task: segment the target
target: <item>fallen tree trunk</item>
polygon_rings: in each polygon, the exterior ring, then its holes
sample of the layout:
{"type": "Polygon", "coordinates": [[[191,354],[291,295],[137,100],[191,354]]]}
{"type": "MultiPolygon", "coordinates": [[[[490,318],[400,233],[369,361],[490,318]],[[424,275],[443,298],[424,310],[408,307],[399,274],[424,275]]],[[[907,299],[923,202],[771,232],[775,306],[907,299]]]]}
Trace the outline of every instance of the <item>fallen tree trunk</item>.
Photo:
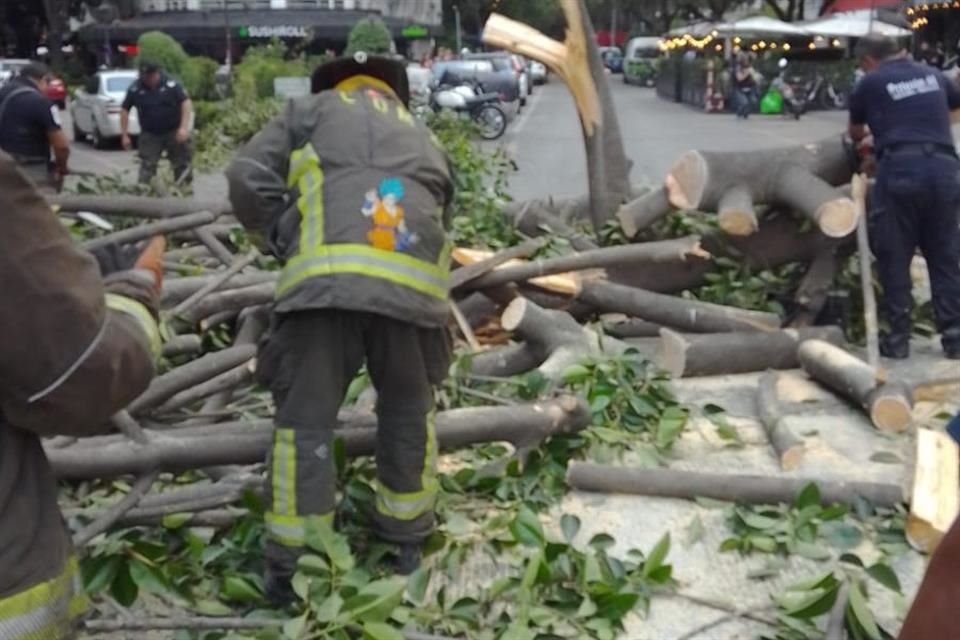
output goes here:
{"type": "Polygon", "coordinates": [[[239,311],[243,309],[269,303],[274,299],[276,286],[274,282],[267,282],[242,288],[230,289],[210,294],[180,315],[181,319],[192,325],[197,324],[215,314],[227,311],[239,311]]]}
{"type": "Polygon", "coordinates": [[[806,451],[804,439],[798,437],[784,425],[782,409],[779,402],[777,386],[781,375],[771,371],[762,376],[758,385],[756,400],[757,413],[780,465],[783,470],[790,471],[797,469],[801,464],[806,451]]]}
{"type": "Polygon", "coordinates": [[[717,333],[741,331],[773,331],[780,328],[780,319],[776,314],[746,310],[679,298],[612,283],[599,281],[583,281],[575,298],[591,305],[598,310],[606,312],[618,312],[670,327],[696,333],[717,333]]]}
{"type": "Polygon", "coordinates": [[[135,243],[156,235],[162,235],[185,229],[192,229],[209,223],[216,219],[216,214],[206,211],[167,219],[161,221],[129,228],[83,242],[81,246],[87,251],[91,251],[111,245],[119,245],[135,243]]]}
{"type": "Polygon", "coordinates": [[[509,377],[530,371],[540,365],[544,361],[534,350],[524,343],[520,343],[486,351],[473,355],[470,360],[469,373],[484,376],[509,377]]]}
{"type": "Polygon", "coordinates": [[[657,361],[659,366],[676,378],[742,373],[772,369],[791,369],[799,366],[797,350],[800,343],[809,339],[820,339],[839,346],[845,343],[841,328],[832,326],[764,332],[749,332],[718,334],[685,335],[666,328],[661,329],[657,361]]]}
{"type": "Polygon", "coordinates": [[[89,211],[104,215],[150,218],[170,218],[205,211],[211,212],[216,216],[228,214],[233,210],[227,200],[201,200],[189,198],[160,198],[141,196],[117,195],[93,195],[59,194],[46,198],[50,204],[65,212],[76,212],[89,211]]]}
{"type": "MultiPolygon", "coordinates": [[[[268,423],[258,427],[212,436],[190,436],[179,433],[150,432],[148,445],[122,441],[92,447],[76,446],[46,450],[53,469],[59,478],[80,479],[106,478],[130,474],[140,474],[156,469],[174,472],[226,464],[251,464],[263,461],[272,442],[273,426],[268,423]]],[[[439,446],[444,449],[455,449],[482,442],[509,442],[519,449],[533,445],[553,435],[577,432],[589,425],[592,416],[584,400],[572,396],[561,397],[528,405],[458,409],[438,413],[436,417],[436,432],[439,446]]],[[[347,456],[371,455],[375,451],[376,429],[351,427],[336,431],[336,437],[342,438],[347,456]]]]}
{"type": "Polygon", "coordinates": [[[624,264],[637,264],[658,263],[681,264],[692,258],[706,259],[711,257],[700,248],[698,235],[656,242],[607,247],[555,258],[530,261],[518,265],[499,268],[469,283],[469,289],[481,289],[519,281],[524,281],[539,277],[589,269],[597,269],[624,264]]]}
{"type": "Polygon", "coordinates": [[[908,389],[902,384],[883,382],[880,372],[841,348],[820,340],[808,340],[798,347],[798,357],[803,368],[811,378],[861,406],[878,429],[888,432],[901,432],[908,428],[912,421],[912,398],[908,389]]]}
{"type": "Polygon", "coordinates": [[[867,482],[827,481],[817,478],[788,477],[707,473],[658,468],[646,469],[609,466],[572,461],[568,467],[567,482],[573,489],[596,492],[630,494],[671,498],[692,499],[698,497],[753,504],[767,504],[790,503],[809,484],[816,484],[820,491],[822,505],[838,503],[854,505],[859,497],[865,498],[875,506],[891,508],[902,504],[905,500],[902,488],[898,485],[867,482]]]}

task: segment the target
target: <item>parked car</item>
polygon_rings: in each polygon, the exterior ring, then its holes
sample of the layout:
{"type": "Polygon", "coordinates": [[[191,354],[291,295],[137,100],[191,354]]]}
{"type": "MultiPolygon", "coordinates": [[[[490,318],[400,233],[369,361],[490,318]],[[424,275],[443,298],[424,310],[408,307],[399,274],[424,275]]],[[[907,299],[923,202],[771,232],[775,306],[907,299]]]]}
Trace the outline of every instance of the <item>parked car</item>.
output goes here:
{"type": "Polygon", "coordinates": [[[50,79],[47,85],[46,96],[49,100],[57,105],[60,109],[64,109],[66,105],[67,92],[65,82],[60,78],[55,76],[50,79]]]}
{"type": "Polygon", "coordinates": [[[488,60],[493,66],[494,71],[499,74],[510,75],[516,79],[520,107],[526,106],[526,98],[530,90],[530,81],[523,63],[518,56],[504,52],[487,52],[483,53],[468,54],[464,56],[464,60],[488,60]]]}
{"type": "Polygon", "coordinates": [[[548,74],[546,66],[542,63],[534,60],[531,65],[531,76],[533,83],[537,85],[546,84],[548,81],[548,74]]]}
{"type": "Polygon", "coordinates": [[[520,87],[517,77],[509,65],[498,70],[495,67],[494,61],[486,58],[471,58],[460,60],[436,61],[432,68],[434,86],[441,84],[460,84],[467,80],[479,82],[485,91],[498,93],[503,103],[517,103],[521,97],[520,87]]]}
{"type": "MultiPolygon", "coordinates": [[[[90,77],[82,88],[78,89],[70,105],[70,111],[75,141],[87,139],[97,148],[103,148],[121,137],[120,118],[121,106],[129,87],[138,77],[136,70],[107,70],[101,71],[90,77]]],[[[140,130],[136,109],[130,111],[129,134],[133,137],[139,136],[140,130]]]]}
{"type": "Polygon", "coordinates": [[[656,84],[660,53],[658,45],[660,39],[656,37],[637,37],[632,39],[627,43],[624,64],[623,78],[625,83],[651,87],[656,84]]]}
{"type": "Polygon", "coordinates": [[[611,73],[620,73],[623,69],[623,56],[619,47],[611,46],[598,47],[605,67],[611,71],[611,73]]]}
{"type": "Polygon", "coordinates": [[[0,86],[3,86],[7,82],[14,78],[18,73],[20,69],[30,63],[30,61],[25,59],[0,59],[0,86]]]}

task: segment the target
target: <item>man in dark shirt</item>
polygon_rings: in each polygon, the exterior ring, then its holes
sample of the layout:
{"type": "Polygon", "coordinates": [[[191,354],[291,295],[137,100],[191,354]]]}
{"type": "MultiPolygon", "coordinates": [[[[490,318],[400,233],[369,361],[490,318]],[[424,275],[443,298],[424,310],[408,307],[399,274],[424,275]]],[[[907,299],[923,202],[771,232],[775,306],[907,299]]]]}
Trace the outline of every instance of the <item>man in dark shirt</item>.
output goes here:
{"type": "Polygon", "coordinates": [[[932,287],[934,310],[945,354],[951,358],[960,358],[960,230],[957,217],[960,210],[960,167],[951,131],[951,112],[960,108],[960,90],[937,70],[910,60],[892,39],[871,36],[863,39],[858,47],[866,74],[850,98],[850,135],[859,143],[872,134],[879,164],[869,221],[871,243],[883,289],[882,311],[887,327],[881,341],[881,354],[893,358],[908,358],[913,303],[910,265],[918,246],[926,259],[932,287]]]}
{"type": "Polygon", "coordinates": [[[133,147],[128,133],[129,113],[132,108],[137,109],[141,131],[139,142],[139,153],[141,162],[139,181],[146,184],[155,176],[160,158],[165,150],[173,167],[175,179],[179,182],[189,182],[191,178],[190,172],[191,152],[189,145],[189,129],[192,106],[189,98],[181,85],[163,74],[157,65],[147,63],[141,66],[139,79],[130,86],[122,106],[121,117],[122,145],[126,149],[133,147]]]}
{"type": "Polygon", "coordinates": [[[18,76],[0,90],[0,149],[10,154],[41,191],[58,190],[67,171],[70,146],[61,126],[59,110],[45,95],[46,86],[50,76],[49,68],[40,63],[30,63],[21,69],[18,76]],[[51,149],[54,155],[51,163],[51,149]]]}

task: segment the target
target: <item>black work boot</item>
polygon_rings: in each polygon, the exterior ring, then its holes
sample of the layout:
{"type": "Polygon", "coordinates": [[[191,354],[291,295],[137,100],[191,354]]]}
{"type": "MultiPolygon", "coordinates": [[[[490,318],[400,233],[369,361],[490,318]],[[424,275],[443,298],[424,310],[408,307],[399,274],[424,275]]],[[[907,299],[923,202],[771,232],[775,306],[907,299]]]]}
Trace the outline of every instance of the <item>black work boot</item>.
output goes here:
{"type": "Polygon", "coordinates": [[[409,575],[416,571],[420,566],[422,559],[422,545],[419,543],[401,543],[398,546],[394,568],[397,575],[409,575]]]}
{"type": "Polygon", "coordinates": [[[880,342],[880,353],[883,357],[900,360],[909,358],[910,352],[910,344],[909,335],[895,334],[889,334],[881,337],[880,342]]]}
{"type": "Polygon", "coordinates": [[[960,327],[953,327],[944,330],[941,336],[941,342],[946,359],[956,360],[960,359],[960,327]]]}
{"type": "Polygon", "coordinates": [[[276,573],[267,568],[264,574],[265,594],[268,601],[274,608],[282,609],[293,604],[297,601],[297,597],[291,586],[291,575],[276,573]]]}

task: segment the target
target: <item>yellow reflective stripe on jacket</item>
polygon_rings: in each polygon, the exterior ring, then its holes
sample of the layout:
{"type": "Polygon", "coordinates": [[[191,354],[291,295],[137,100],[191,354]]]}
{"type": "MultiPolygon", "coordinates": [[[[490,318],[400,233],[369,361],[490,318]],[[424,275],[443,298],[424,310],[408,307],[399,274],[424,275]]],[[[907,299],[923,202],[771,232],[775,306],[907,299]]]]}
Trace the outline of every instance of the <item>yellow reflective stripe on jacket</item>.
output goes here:
{"type": "Polygon", "coordinates": [[[296,185],[300,194],[296,204],[301,216],[300,230],[300,253],[306,253],[323,245],[324,241],[324,202],[323,193],[324,177],[319,157],[311,144],[307,143],[303,148],[291,152],[287,182],[288,189],[296,185]]]}
{"type": "Polygon", "coordinates": [[[277,428],[275,432],[272,453],[271,481],[272,487],[272,511],[279,515],[291,516],[296,515],[296,455],[295,434],[294,430],[277,428]]]}
{"type": "Polygon", "coordinates": [[[76,557],[71,557],[61,575],[7,598],[0,599],[0,637],[4,640],[60,640],[69,636],[75,619],[84,612],[88,603],[80,581],[76,557]]]}
{"type": "Polygon", "coordinates": [[[301,547],[305,545],[307,532],[315,523],[323,523],[330,527],[334,524],[334,513],[314,515],[298,516],[282,515],[268,511],[265,515],[265,522],[268,533],[272,540],[286,547],[301,547]]]}
{"type": "Polygon", "coordinates": [[[438,483],[436,477],[436,467],[438,450],[433,417],[435,413],[431,412],[427,417],[425,454],[421,476],[421,490],[416,492],[395,492],[386,487],[378,480],[376,484],[376,507],[378,512],[394,519],[406,521],[413,520],[430,511],[434,508],[438,491],[438,483]]]}
{"type": "Polygon", "coordinates": [[[446,251],[441,254],[442,266],[417,259],[405,254],[381,250],[366,245],[352,244],[334,244],[321,247],[312,252],[296,256],[288,262],[282,273],[277,286],[277,297],[281,296],[294,287],[306,280],[315,277],[343,274],[357,274],[386,280],[443,300],[447,299],[449,270],[445,259],[446,251]]]}
{"type": "Polygon", "coordinates": [[[156,359],[160,358],[162,351],[162,343],[159,326],[154,318],[144,305],[132,299],[115,294],[106,294],[106,306],[111,309],[128,314],[137,320],[147,338],[151,355],[156,359]]]}

